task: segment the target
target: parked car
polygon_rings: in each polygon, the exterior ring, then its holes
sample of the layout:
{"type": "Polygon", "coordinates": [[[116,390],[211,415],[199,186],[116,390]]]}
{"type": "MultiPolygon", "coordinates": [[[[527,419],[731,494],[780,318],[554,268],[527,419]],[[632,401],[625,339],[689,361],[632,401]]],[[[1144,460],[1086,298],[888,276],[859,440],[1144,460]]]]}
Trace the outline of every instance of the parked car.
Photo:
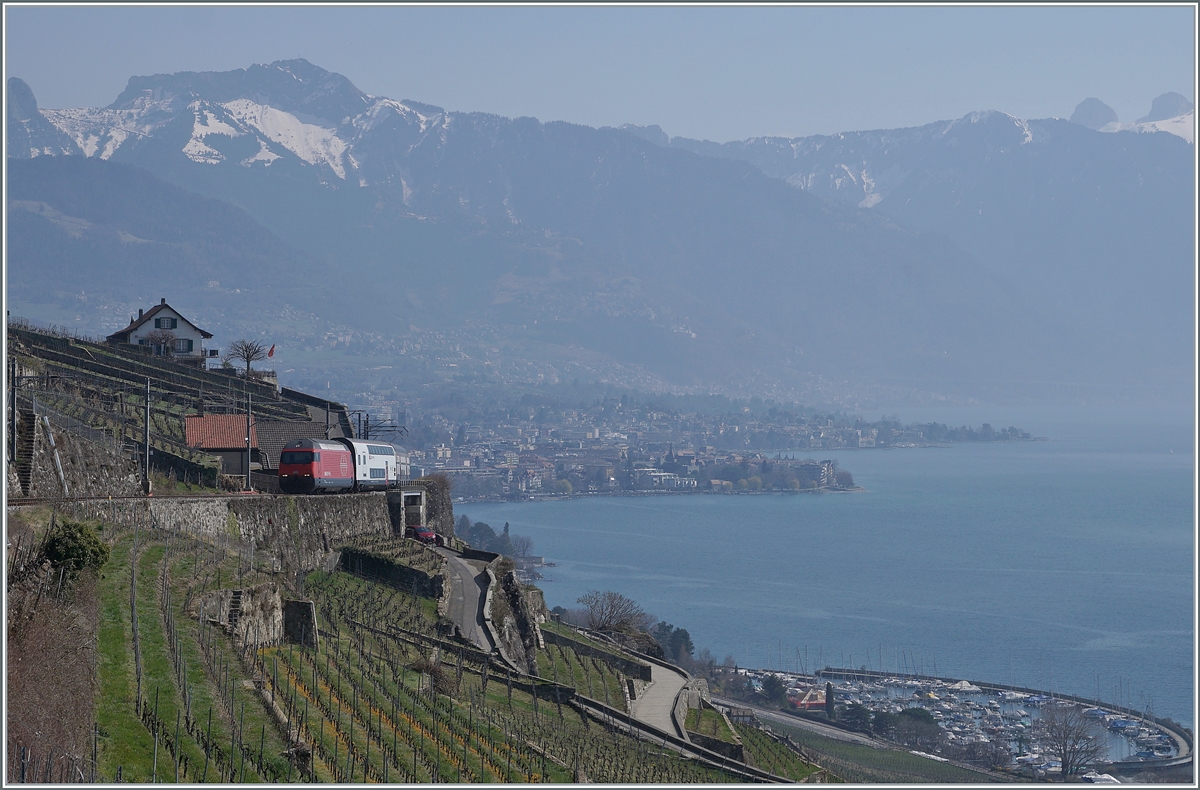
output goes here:
{"type": "Polygon", "coordinates": [[[406,537],[412,538],[424,543],[432,545],[441,545],[442,542],[436,533],[426,526],[417,525],[406,528],[406,537]]]}

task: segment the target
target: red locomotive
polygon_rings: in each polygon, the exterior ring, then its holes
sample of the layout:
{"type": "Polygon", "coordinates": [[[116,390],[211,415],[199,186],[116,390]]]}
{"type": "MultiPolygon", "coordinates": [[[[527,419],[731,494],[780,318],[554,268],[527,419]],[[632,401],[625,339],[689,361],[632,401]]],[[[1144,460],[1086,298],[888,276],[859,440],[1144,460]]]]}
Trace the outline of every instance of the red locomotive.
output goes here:
{"type": "Polygon", "coordinates": [[[400,479],[400,465],[395,448],[391,444],[353,439],[318,440],[310,439],[298,439],[287,444],[280,455],[279,482],[281,491],[291,494],[383,490],[398,486],[400,479]]]}

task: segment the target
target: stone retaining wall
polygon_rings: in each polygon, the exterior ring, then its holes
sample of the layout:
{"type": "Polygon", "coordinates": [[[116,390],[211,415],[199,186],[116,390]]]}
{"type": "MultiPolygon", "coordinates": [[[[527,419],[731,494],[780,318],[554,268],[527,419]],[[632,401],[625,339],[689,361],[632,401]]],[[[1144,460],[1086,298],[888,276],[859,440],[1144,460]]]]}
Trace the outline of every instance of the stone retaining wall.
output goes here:
{"type": "Polygon", "coordinates": [[[696,745],[739,762],[744,762],[744,748],[742,744],[735,744],[688,730],[687,736],[690,741],[696,745]]]}
{"type": "MultiPolygon", "coordinates": [[[[40,416],[32,428],[35,436],[29,495],[33,497],[86,496],[128,496],[141,494],[140,475],[136,462],[122,455],[115,455],[106,448],[67,432],[50,419],[50,431],[40,416]],[[58,464],[54,457],[57,449],[58,464]],[[65,480],[67,490],[62,489],[65,480]]],[[[9,496],[21,496],[20,485],[10,488],[9,496]]]]}
{"type": "Polygon", "coordinates": [[[441,598],[443,594],[444,574],[431,575],[420,570],[348,548],[344,548],[341,553],[339,564],[341,570],[367,577],[406,591],[415,588],[418,595],[424,597],[441,598]]]}
{"type": "MultiPolygon", "coordinates": [[[[275,583],[269,582],[242,590],[240,615],[232,633],[235,644],[279,644],[284,637],[282,601],[279,590],[275,583]]],[[[204,620],[229,629],[229,615],[234,587],[212,591],[194,600],[189,607],[189,614],[198,618],[203,611],[204,620]]]]}
{"type": "Polygon", "coordinates": [[[594,647],[584,642],[557,633],[548,629],[541,629],[541,633],[545,642],[571,647],[579,654],[591,656],[604,662],[617,671],[633,678],[649,682],[652,678],[650,665],[603,650],[594,647]]]}
{"type": "Polygon", "coordinates": [[[238,496],[182,499],[152,498],[146,500],[154,520],[161,528],[175,530],[207,540],[226,539],[236,542],[270,556],[278,569],[292,573],[327,567],[338,556],[333,547],[354,537],[364,535],[391,535],[391,529],[385,493],[336,496],[238,496]]]}

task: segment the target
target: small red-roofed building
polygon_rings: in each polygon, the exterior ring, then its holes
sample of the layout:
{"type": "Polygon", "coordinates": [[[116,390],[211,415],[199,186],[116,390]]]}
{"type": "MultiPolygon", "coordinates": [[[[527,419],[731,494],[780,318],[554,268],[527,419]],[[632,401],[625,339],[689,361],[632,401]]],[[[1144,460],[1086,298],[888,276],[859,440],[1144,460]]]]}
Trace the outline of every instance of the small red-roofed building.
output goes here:
{"type": "MultiPolygon", "coordinates": [[[[222,473],[230,475],[246,475],[246,414],[211,414],[199,416],[186,416],[185,422],[186,443],[188,447],[219,457],[222,463],[222,473]]],[[[251,471],[259,471],[262,465],[256,426],[250,425],[251,471]]]]}

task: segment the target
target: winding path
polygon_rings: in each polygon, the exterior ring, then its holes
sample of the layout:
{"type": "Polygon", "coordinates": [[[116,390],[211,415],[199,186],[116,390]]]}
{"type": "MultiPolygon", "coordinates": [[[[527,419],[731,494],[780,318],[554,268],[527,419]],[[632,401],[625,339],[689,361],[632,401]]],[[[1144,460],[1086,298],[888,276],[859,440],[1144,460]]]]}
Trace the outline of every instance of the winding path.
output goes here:
{"type": "Polygon", "coordinates": [[[485,651],[493,651],[496,647],[484,623],[484,606],[489,580],[486,570],[487,563],[481,560],[469,560],[449,549],[439,546],[436,551],[447,559],[447,580],[451,585],[448,616],[458,627],[465,638],[485,651]]]}
{"type": "Polygon", "coordinates": [[[640,697],[632,701],[632,715],[637,720],[679,737],[684,737],[675,724],[672,715],[678,695],[686,684],[686,679],[678,673],[657,664],[651,663],[652,678],[640,697]]]}

